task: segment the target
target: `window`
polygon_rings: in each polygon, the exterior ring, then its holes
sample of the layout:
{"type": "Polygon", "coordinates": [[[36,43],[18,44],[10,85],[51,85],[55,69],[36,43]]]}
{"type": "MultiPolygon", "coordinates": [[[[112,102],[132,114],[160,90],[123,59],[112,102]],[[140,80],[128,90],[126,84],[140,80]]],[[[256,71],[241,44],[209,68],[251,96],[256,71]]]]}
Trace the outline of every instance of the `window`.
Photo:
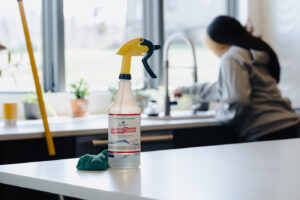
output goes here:
{"type": "MultiPolygon", "coordinates": [[[[232,0],[155,0],[153,5],[148,0],[91,0],[87,1],[73,0],[54,0],[50,1],[32,0],[25,0],[24,5],[30,33],[41,82],[47,90],[60,91],[68,88],[69,84],[83,78],[89,83],[91,90],[105,90],[110,85],[116,82],[121,67],[122,57],[115,54],[121,45],[130,39],[144,36],[156,43],[162,43],[163,27],[165,38],[178,31],[184,32],[191,37],[196,45],[198,70],[198,81],[211,81],[216,79],[219,61],[211,52],[204,48],[201,42],[202,31],[209,21],[217,15],[228,13],[228,2],[236,2],[232,0]],[[158,12],[164,6],[164,23],[159,24],[162,12],[158,12]]],[[[12,55],[11,65],[18,63],[18,67],[11,67],[5,70],[0,80],[0,91],[24,91],[35,90],[29,61],[17,1],[5,1],[0,8],[0,42],[8,47],[12,55]]],[[[180,41],[175,41],[170,50],[170,89],[174,88],[180,85],[190,84],[186,80],[192,81],[192,70],[188,71],[184,66],[190,66],[192,59],[189,49],[180,41]],[[172,68],[172,66],[181,66],[184,68],[172,68]]],[[[132,61],[132,77],[133,87],[137,87],[145,76],[140,57],[134,57],[132,61]]],[[[1,51],[0,56],[0,64],[1,70],[7,66],[7,52],[1,51]]],[[[160,63],[161,55],[154,55],[151,62],[156,61],[152,65],[158,67],[160,63]]]]}
{"type": "MultiPolygon", "coordinates": [[[[176,32],[183,32],[189,36],[193,40],[196,50],[196,55],[198,70],[197,74],[199,82],[216,80],[218,74],[219,64],[219,59],[210,51],[203,46],[202,41],[202,34],[206,26],[215,16],[227,14],[227,0],[173,0],[164,0],[164,20],[165,38],[176,32]]],[[[185,43],[179,40],[170,45],[169,56],[169,81],[170,89],[174,89],[179,86],[186,85],[193,83],[192,75],[193,71],[189,68],[193,65],[193,59],[191,51],[185,43]]]]}
{"type": "MultiPolygon", "coordinates": [[[[31,91],[35,89],[35,87],[28,55],[27,52],[25,39],[22,25],[17,1],[2,1],[0,8],[0,43],[6,46],[11,54],[11,60],[8,64],[8,51],[0,51],[0,68],[3,72],[0,78],[0,91],[31,91]]],[[[41,79],[42,54],[41,19],[41,0],[26,0],[24,3],[24,7],[31,36],[32,45],[33,45],[36,62],[41,79]]]]}
{"type": "MultiPolygon", "coordinates": [[[[142,0],[91,0],[87,1],[73,0],[64,0],[65,50],[66,89],[70,83],[78,81],[82,77],[89,83],[91,90],[102,90],[107,89],[108,85],[112,83],[116,83],[121,68],[122,57],[116,54],[119,48],[127,41],[134,38],[143,36],[142,11],[142,0]]],[[[132,76],[132,83],[137,84],[138,80],[143,78],[143,68],[141,62],[141,58],[133,57],[131,70],[132,76]]]]}

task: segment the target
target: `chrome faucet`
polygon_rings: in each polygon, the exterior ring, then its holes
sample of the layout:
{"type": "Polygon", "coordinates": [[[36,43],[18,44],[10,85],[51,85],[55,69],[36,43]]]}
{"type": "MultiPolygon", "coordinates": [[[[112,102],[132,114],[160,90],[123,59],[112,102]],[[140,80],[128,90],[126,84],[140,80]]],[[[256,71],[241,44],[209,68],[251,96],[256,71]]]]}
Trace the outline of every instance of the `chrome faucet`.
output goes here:
{"type": "Polygon", "coordinates": [[[169,87],[169,83],[168,76],[169,66],[168,53],[170,46],[171,45],[173,41],[181,39],[182,40],[189,46],[192,51],[193,59],[193,67],[192,65],[193,70],[193,74],[194,82],[197,82],[197,66],[196,59],[195,48],[192,41],[186,34],[179,32],[173,34],[167,38],[164,44],[163,51],[163,60],[164,72],[165,78],[164,76],[165,84],[165,116],[169,116],[170,114],[170,107],[171,105],[175,105],[178,103],[175,101],[170,101],[169,90],[168,92],[169,87]]]}

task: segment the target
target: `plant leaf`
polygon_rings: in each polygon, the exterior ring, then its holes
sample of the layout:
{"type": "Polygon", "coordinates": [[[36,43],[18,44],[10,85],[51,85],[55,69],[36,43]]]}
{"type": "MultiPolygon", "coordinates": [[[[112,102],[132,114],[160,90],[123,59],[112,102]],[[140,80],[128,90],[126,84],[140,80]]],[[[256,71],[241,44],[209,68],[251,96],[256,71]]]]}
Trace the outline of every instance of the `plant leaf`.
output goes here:
{"type": "Polygon", "coordinates": [[[72,92],[76,97],[77,98],[83,98],[87,95],[89,94],[88,88],[88,84],[85,82],[83,78],[82,78],[76,83],[69,84],[71,85],[69,86],[73,89],[72,92]]]}

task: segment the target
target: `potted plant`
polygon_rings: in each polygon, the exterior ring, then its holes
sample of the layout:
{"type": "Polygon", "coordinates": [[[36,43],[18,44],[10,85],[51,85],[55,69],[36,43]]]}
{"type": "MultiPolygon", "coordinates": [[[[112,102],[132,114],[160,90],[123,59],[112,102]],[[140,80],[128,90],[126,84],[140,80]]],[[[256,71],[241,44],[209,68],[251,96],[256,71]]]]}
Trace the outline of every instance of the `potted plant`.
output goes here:
{"type": "MultiPolygon", "coordinates": [[[[24,97],[23,101],[25,119],[41,119],[41,116],[38,101],[37,96],[35,92],[30,92],[24,97]]],[[[46,95],[43,93],[45,104],[46,109],[48,117],[49,116],[57,116],[57,114],[55,110],[51,104],[49,103],[45,97],[49,92],[47,92],[46,95]]]]}
{"type": "Polygon", "coordinates": [[[85,82],[83,78],[81,78],[79,82],[71,84],[70,85],[72,92],[75,96],[76,98],[71,100],[71,104],[72,114],[73,117],[82,117],[87,115],[88,113],[88,101],[85,97],[90,94],[89,93],[88,88],[88,84],[85,82]]]}
{"type": "Polygon", "coordinates": [[[32,92],[33,93],[28,93],[23,100],[24,111],[25,119],[40,119],[41,117],[38,103],[36,94],[32,92]]]}

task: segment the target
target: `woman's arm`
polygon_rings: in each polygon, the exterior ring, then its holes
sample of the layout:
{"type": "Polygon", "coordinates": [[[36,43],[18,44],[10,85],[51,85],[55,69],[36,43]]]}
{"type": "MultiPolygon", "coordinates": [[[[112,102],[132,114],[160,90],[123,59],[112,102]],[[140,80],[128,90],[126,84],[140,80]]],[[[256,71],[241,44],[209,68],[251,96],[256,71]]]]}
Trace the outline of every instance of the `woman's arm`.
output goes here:
{"type": "Polygon", "coordinates": [[[218,81],[210,83],[211,82],[200,83],[196,83],[191,86],[185,87],[180,87],[180,94],[188,94],[193,96],[200,101],[220,101],[224,103],[236,103],[246,105],[250,104],[251,84],[250,86],[249,75],[246,67],[236,59],[228,57],[223,58],[221,63],[218,81]]]}
{"type": "Polygon", "coordinates": [[[191,95],[197,99],[199,101],[219,101],[220,99],[220,93],[218,87],[218,83],[216,82],[211,83],[207,82],[203,83],[195,83],[191,86],[185,87],[183,87],[180,89],[182,94],[187,94],[191,95]]]}
{"type": "Polygon", "coordinates": [[[220,68],[219,77],[217,82],[209,83],[210,82],[202,83],[195,83],[191,86],[186,87],[182,87],[175,91],[175,95],[179,96],[182,94],[188,94],[193,96],[200,101],[220,101],[224,103],[230,103],[228,104],[236,103],[240,105],[250,105],[250,100],[251,88],[248,71],[246,67],[242,62],[237,59],[229,57],[222,58],[222,60],[220,68]]]}

